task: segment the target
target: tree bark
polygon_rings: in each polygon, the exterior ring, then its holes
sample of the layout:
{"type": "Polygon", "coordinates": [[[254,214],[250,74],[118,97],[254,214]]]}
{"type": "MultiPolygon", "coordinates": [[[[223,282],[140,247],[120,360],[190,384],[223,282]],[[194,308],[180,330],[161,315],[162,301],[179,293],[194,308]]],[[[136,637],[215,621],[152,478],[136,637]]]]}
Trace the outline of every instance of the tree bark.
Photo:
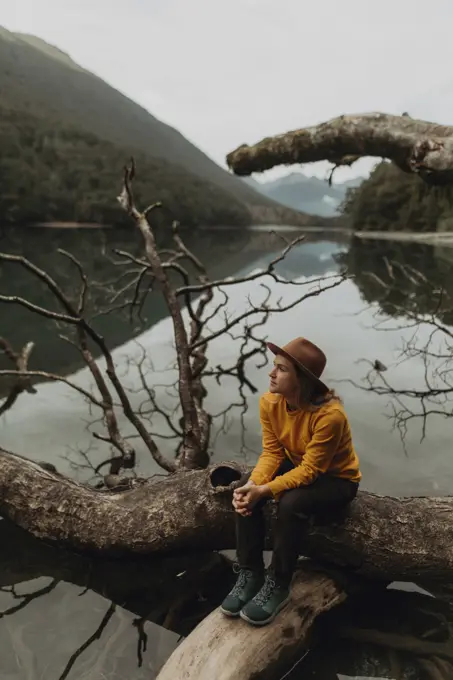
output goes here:
{"type": "MultiPolygon", "coordinates": [[[[119,493],[98,491],[43,469],[39,464],[17,455],[0,450],[0,514],[40,539],[73,549],[109,556],[124,556],[161,554],[191,550],[210,550],[231,549],[235,546],[234,515],[231,505],[231,486],[247,468],[233,463],[218,464],[205,470],[183,472],[171,475],[162,481],[138,483],[132,490],[119,493]]],[[[345,568],[357,575],[379,579],[421,582],[425,580],[450,580],[453,572],[453,498],[392,498],[361,492],[343,516],[311,518],[303,529],[303,555],[345,568]]],[[[272,543],[272,518],[275,504],[269,503],[268,548],[272,543]]]]}
{"type": "Polygon", "coordinates": [[[336,165],[349,165],[359,158],[367,156],[391,159],[404,171],[417,173],[426,181],[433,184],[448,184],[453,182],[453,127],[413,119],[406,115],[397,116],[380,113],[369,113],[356,115],[344,115],[312,127],[303,128],[265,139],[251,146],[244,144],[227,156],[227,164],[237,175],[246,176],[254,172],[262,172],[278,165],[308,163],[324,160],[330,161],[336,165]]]}

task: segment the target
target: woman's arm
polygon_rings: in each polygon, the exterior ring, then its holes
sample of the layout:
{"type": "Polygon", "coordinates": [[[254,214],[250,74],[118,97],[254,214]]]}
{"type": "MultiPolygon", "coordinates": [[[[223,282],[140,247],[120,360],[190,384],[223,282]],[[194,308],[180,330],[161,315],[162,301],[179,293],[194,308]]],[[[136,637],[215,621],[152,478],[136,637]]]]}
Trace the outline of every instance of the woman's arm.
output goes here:
{"type": "Polygon", "coordinates": [[[264,397],[260,398],[260,419],[262,431],[262,452],[249,479],[257,485],[265,484],[273,479],[281,464],[285,459],[285,452],[276,435],[271,424],[268,411],[268,403],[264,397]]]}
{"type": "Polygon", "coordinates": [[[321,414],[315,422],[313,436],[306,448],[301,464],[287,473],[266,484],[269,494],[276,495],[286,490],[313,483],[319,475],[325,473],[329,468],[343,434],[346,420],[344,414],[336,410],[321,414]]]}

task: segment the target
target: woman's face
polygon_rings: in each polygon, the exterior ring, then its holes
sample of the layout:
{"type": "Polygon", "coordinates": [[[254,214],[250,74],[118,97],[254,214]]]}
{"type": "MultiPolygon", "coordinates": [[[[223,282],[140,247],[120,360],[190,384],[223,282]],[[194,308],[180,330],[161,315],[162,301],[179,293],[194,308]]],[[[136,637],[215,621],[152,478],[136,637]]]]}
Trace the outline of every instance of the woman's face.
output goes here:
{"type": "Polygon", "coordinates": [[[271,393],[275,393],[283,395],[288,400],[297,396],[300,391],[300,383],[294,364],[285,357],[277,355],[274,360],[273,368],[269,374],[270,380],[269,390],[271,393]]]}

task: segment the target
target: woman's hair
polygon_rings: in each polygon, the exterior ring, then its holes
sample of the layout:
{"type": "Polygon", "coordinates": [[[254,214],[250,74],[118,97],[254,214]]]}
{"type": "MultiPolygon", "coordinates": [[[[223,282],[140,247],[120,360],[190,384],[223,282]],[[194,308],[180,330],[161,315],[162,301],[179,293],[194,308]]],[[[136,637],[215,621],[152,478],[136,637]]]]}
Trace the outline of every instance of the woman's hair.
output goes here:
{"type": "Polygon", "coordinates": [[[298,406],[302,406],[308,404],[315,407],[321,407],[326,401],[335,400],[342,402],[341,397],[333,389],[329,389],[326,391],[321,390],[317,385],[313,383],[307,375],[295,364],[296,374],[299,384],[299,393],[298,406]]]}

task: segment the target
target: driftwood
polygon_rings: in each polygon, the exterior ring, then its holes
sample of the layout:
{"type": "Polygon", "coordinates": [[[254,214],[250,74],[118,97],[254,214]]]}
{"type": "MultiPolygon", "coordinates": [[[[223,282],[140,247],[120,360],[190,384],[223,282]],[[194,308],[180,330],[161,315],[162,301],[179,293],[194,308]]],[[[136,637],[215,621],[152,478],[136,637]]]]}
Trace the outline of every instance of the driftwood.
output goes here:
{"type": "Polygon", "coordinates": [[[279,165],[309,163],[324,160],[331,161],[335,166],[350,165],[361,157],[370,156],[390,159],[403,171],[416,173],[430,184],[447,184],[453,182],[453,127],[413,119],[406,115],[397,116],[380,113],[344,115],[312,127],[303,128],[272,137],[266,138],[251,146],[243,144],[227,156],[227,164],[237,175],[246,176],[254,172],[262,172],[279,165]]]}
{"type": "Polygon", "coordinates": [[[271,680],[276,677],[276,673],[297,663],[308,648],[313,625],[317,617],[343,602],[347,596],[345,589],[328,576],[316,571],[300,569],[293,580],[291,601],[271,626],[255,629],[240,619],[228,619],[217,609],[204,619],[190,635],[178,646],[160,672],[157,680],[249,680],[256,678],[271,680]]]}

